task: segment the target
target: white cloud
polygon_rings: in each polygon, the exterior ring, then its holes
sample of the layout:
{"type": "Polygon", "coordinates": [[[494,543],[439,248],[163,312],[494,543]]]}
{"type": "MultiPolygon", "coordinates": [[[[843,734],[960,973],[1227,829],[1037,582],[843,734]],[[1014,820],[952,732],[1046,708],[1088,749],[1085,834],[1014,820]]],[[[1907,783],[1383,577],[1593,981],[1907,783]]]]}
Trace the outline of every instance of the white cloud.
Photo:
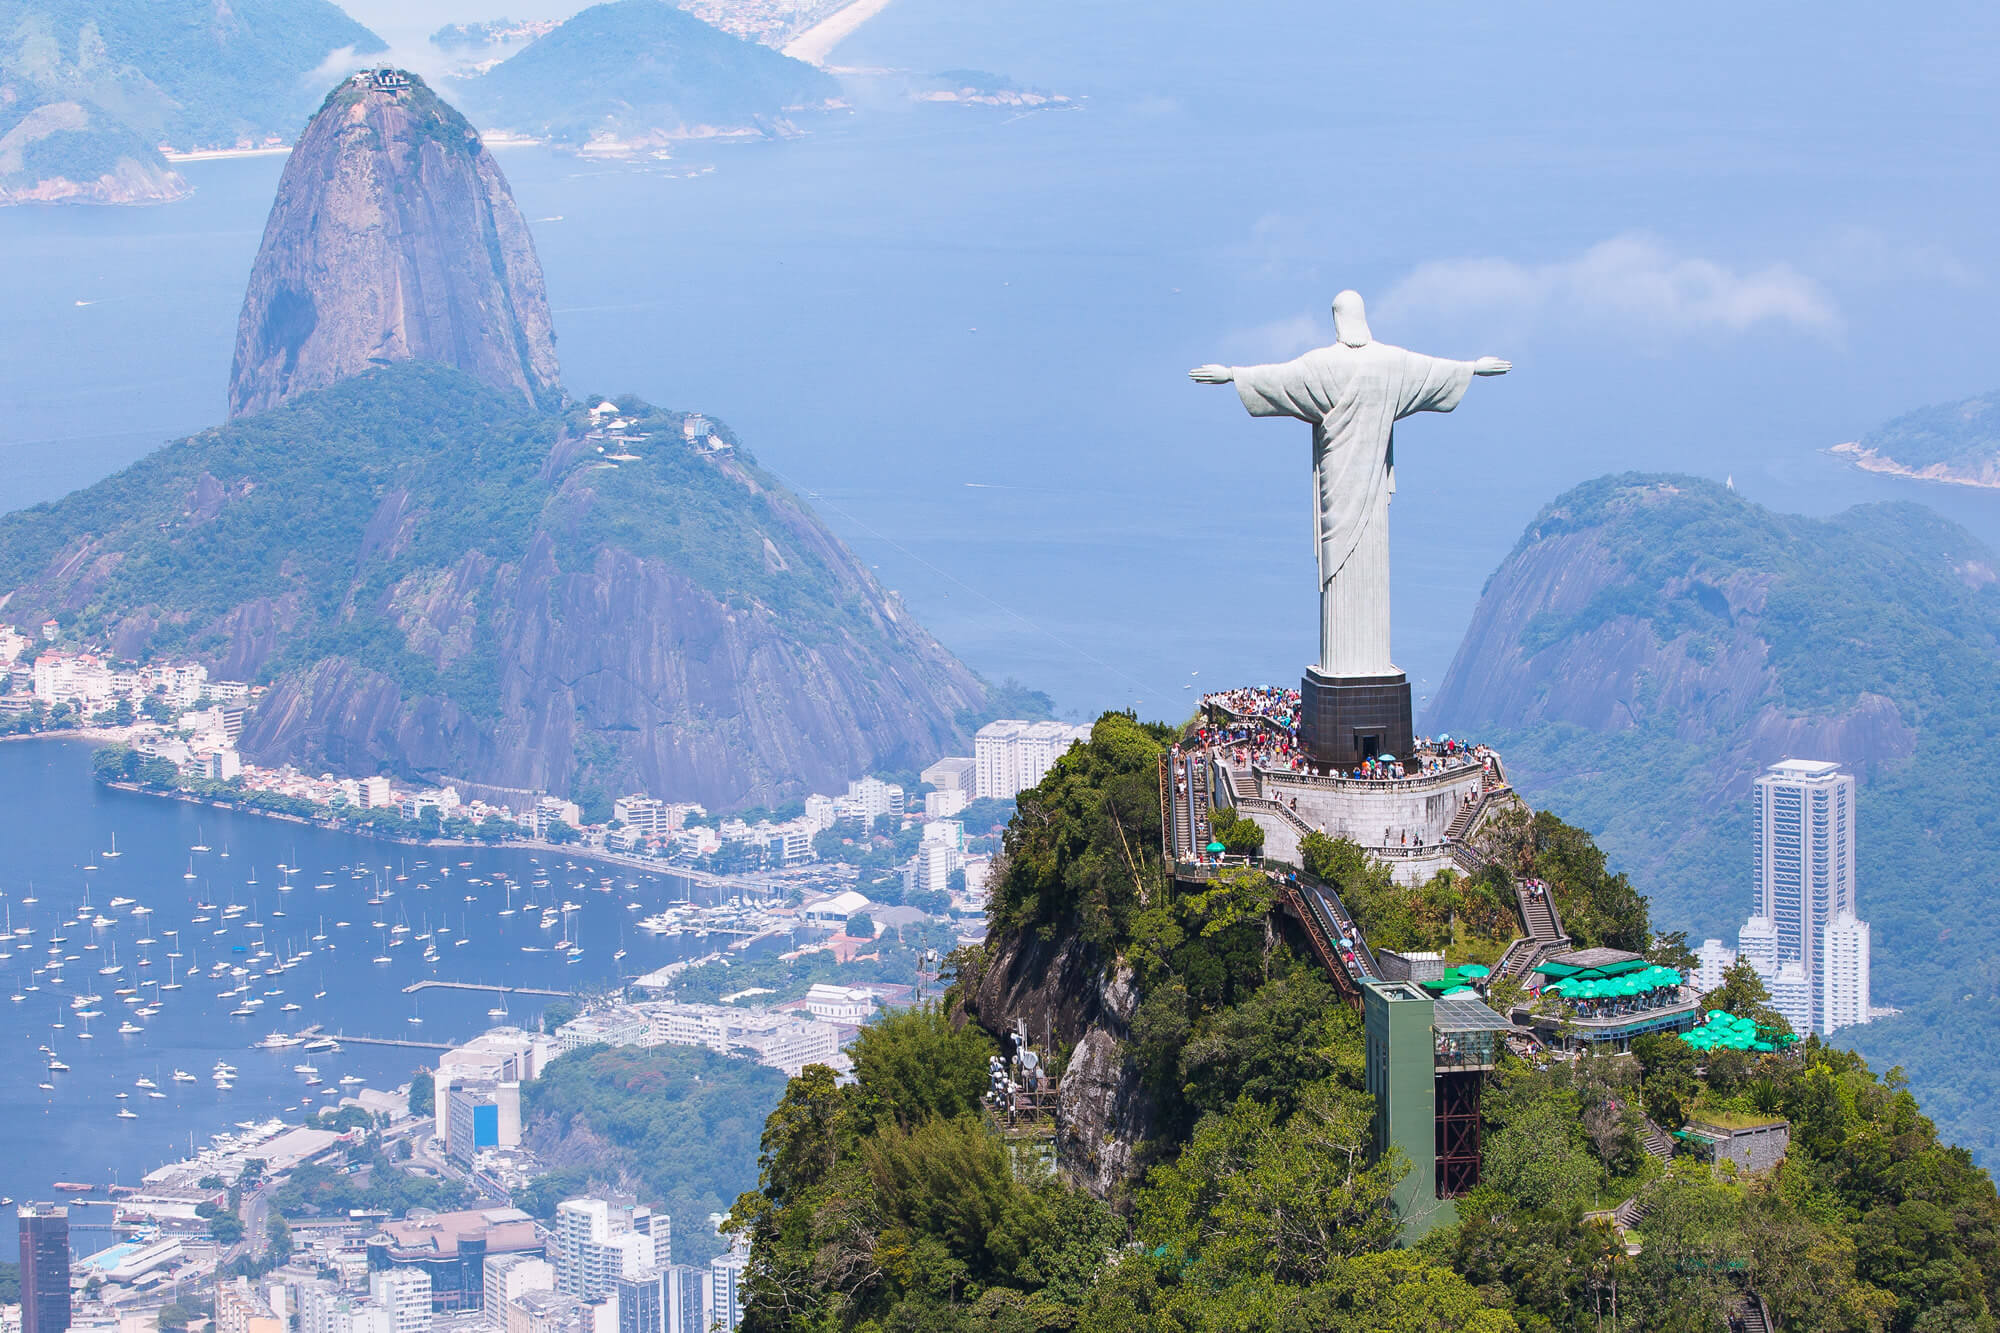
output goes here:
{"type": "Polygon", "coordinates": [[[1934,283],[1952,286],[1976,286],[1982,279],[1978,271],[1942,245],[1902,243],[1866,226],[1848,225],[1836,228],[1808,255],[1808,266],[1832,283],[1884,284],[1908,282],[1934,283]]]}
{"type": "Polygon", "coordinates": [[[1215,352],[1230,364],[1258,364],[1288,360],[1311,348],[1329,343],[1334,335],[1330,316],[1317,319],[1306,315],[1297,315],[1252,328],[1233,331],[1223,337],[1215,352]]]}
{"type": "Polygon", "coordinates": [[[1419,266],[1390,291],[1380,305],[1390,321],[1499,315],[1516,325],[1549,321],[1622,324],[1642,333],[1740,332],[1762,324],[1779,324],[1826,335],[1837,333],[1841,320],[1833,300],[1817,282],[1786,263],[1739,271],[1710,259],[1677,255],[1654,237],[1634,232],[1602,242],[1573,258],[1535,265],[1497,258],[1433,261],[1419,266]]]}
{"type": "Polygon", "coordinates": [[[313,90],[326,90],[348,75],[364,67],[384,63],[385,57],[378,55],[369,59],[360,58],[354,46],[345,46],[331,50],[319,66],[302,74],[299,79],[302,85],[313,90]]]}

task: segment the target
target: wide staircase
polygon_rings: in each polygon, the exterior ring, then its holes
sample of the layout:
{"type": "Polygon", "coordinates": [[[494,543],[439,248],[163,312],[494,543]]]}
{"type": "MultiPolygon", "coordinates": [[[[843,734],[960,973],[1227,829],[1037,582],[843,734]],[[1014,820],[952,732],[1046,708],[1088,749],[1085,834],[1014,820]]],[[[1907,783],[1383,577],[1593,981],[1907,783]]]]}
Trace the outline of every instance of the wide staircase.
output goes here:
{"type": "Polygon", "coordinates": [[[1188,759],[1186,766],[1192,846],[1198,852],[1204,850],[1212,838],[1209,816],[1209,787],[1205,762],[1197,757],[1188,759]]]}
{"type": "Polygon", "coordinates": [[[1647,1153],[1662,1162],[1669,1162],[1674,1154],[1672,1139],[1654,1122],[1647,1117],[1641,1116],[1641,1138],[1647,1153]]]}
{"type": "Polygon", "coordinates": [[[1732,1333],[1773,1333],[1774,1323],[1762,1298],[1753,1291],[1748,1291],[1732,1303],[1728,1310],[1728,1322],[1732,1333]]]}
{"type": "Polygon", "coordinates": [[[1522,922],[1530,937],[1539,941],[1566,941],[1549,890],[1537,881],[1525,880],[1516,883],[1516,891],[1522,922]]]}
{"type": "Polygon", "coordinates": [[[1470,833],[1489,800],[1488,794],[1483,791],[1476,798],[1462,803],[1446,830],[1445,836],[1454,842],[1460,841],[1470,833]]]}
{"type": "Polygon", "coordinates": [[[1495,966],[1494,973],[1497,979],[1518,980],[1527,976],[1545,959],[1568,948],[1571,942],[1563,931],[1548,888],[1537,881],[1528,880],[1516,882],[1517,905],[1526,935],[1512,941],[1495,966]]]}
{"type": "Polygon", "coordinates": [[[1654,1202],[1646,1196],[1634,1196],[1618,1206],[1613,1213],[1614,1224],[1622,1231],[1633,1229],[1648,1215],[1654,1210],[1654,1202]]]}

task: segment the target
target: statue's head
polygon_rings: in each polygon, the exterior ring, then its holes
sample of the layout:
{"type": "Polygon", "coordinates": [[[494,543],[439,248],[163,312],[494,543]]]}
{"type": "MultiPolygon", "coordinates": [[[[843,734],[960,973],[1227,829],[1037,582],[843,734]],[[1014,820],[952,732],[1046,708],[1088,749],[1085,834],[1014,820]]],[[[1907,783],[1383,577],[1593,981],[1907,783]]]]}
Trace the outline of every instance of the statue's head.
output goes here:
{"type": "Polygon", "coordinates": [[[1333,300],[1332,309],[1338,342],[1350,347],[1362,347],[1373,341],[1366,319],[1365,308],[1361,295],[1351,289],[1340,292],[1333,300]]]}

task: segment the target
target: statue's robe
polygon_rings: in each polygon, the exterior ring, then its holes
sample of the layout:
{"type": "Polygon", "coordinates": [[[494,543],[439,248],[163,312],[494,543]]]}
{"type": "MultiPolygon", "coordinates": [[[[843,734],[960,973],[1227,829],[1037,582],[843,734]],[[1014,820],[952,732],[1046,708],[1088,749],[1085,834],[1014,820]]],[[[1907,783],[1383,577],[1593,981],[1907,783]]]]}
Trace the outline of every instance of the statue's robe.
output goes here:
{"type": "Polygon", "coordinates": [[[1312,424],[1316,507],[1315,528],[1321,595],[1320,672],[1331,677],[1380,676],[1397,672],[1391,657],[1388,506],[1394,490],[1393,424],[1419,411],[1449,412],[1457,406],[1472,379],[1472,363],[1431,357],[1373,341],[1357,347],[1343,344],[1317,349],[1284,364],[1233,368],[1234,381],[1244,406],[1254,416],[1291,416],[1312,424]]]}

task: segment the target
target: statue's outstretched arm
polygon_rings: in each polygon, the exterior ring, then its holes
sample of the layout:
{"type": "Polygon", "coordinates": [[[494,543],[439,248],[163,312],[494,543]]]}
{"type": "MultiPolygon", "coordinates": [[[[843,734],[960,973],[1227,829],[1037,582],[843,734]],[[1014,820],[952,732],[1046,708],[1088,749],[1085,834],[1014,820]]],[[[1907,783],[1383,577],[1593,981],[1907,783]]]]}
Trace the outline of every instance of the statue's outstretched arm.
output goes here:
{"type": "Polygon", "coordinates": [[[1223,384],[1232,382],[1236,378],[1231,367],[1211,363],[1191,369],[1188,373],[1190,379],[1197,383],[1208,384],[1223,384]]]}

